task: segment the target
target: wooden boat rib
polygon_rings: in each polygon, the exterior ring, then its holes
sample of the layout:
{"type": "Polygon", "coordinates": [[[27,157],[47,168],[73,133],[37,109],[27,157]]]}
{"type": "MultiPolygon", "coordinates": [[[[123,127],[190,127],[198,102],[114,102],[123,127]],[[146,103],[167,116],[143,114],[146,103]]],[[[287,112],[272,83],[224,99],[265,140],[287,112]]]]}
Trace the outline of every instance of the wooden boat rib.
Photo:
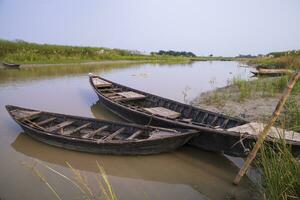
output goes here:
{"type": "MultiPolygon", "coordinates": [[[[173,128],[186,128],[198,130],[200,134],[192,139],[189,143],[190,144],[209,151],[220,152],[233,156],[245,157],[253,145],[257,138],[257,133],[251,132],[253,133],[235,131],[233,128],[242,126],[250,123],[243,119],[232,117],[198,108],[178,102],[141,91],[125,86],[113,82],[95,75],[89,73],[89,79],[90,83],[100,100],[100,102],[114,113],[127,120],[141,124],[151,124],[157,126],[173,128]],[[132,95],[127,97],[119,94],[129,93],[132,95]]],[[[292,139],[286,141],[292,145],[292,149],[295,154],[300,154],[300,141],[295,141],[292,139]]],[[[269,137],[268,140],[273,143],[276,139],[269,137]]]]}
{"type": "Polygon", "coordinates": [[[131,124],[114,122],[74,116],[60,114],[34,110],[8,105],[7,104],[6,108],[12,117],[25,131],[25,133],[42,142],[67,149],[93,153],[128,155],[140,155],[153,154],[171,151],[183,145],[196,135],[198,131],[183,129],[167,129],[155,127],[143,126],[131,124]]]}

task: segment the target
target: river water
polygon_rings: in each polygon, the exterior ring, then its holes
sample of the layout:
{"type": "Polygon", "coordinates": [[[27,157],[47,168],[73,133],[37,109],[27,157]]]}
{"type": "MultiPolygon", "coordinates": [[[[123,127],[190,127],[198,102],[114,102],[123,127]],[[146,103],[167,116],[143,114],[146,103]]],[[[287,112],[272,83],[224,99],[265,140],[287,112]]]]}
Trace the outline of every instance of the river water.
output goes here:
{"type": "Polygon", "coordinates": [[[226,86],[233,77],[245,79],[251,77],[249,69],[239,67],[238,62],[196,62],[188,64],[130,64],[83,66],[69,66],[34,68],[28,68],[17,70],[0,70],[0,199],[10,200],[21,199],[55,199],[54,195],[49,189],[31,169],[25,166],[36,164],[35,168],[41,172],[47,181],[63,199],[82,199],[83,197],[79,190],[71,184],[67,180],[45,168],[40,162],[70,177],[75,177],[66,162],[87,177],[90,186],[96,195],[101,195],[95,179],[99,171],[96,164],[96,160],[103,166],[114,191],[120,200],[159,199],[189,200],[198,199],[253,199],[255,191],[249,179],[245,178],[239,187],[232,186],[231,182],[238,170],[236,164],[223,155],[208,152],[192,147],[184,147],[174,152],[148,156],[114,156],[89,154],[60,149],[38,142],[24,134],[22,130],[9,116],[5,109],[5,105],[9,104],[54,112],[119,121],[122,121],[103,107],[89,85],[87,73],[91,72],[125,85],[179,101],[188,103],[201,93],[219,87],[226,86]]]}

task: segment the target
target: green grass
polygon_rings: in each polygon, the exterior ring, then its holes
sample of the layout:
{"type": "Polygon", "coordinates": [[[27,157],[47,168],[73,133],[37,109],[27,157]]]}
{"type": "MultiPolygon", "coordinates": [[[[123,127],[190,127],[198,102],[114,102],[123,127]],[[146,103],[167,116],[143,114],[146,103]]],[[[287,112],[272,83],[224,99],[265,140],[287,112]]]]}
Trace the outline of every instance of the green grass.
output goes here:
{"type": "Polygon", "coordinates": [[[189,57],[175,56],[144,55],[138,52],[134,51],[96,47],[86,47],[68,46],[56,45],[42,44],[30,43],[22,41],[15,41],[15,42],[4,40],[0,40],[0,60],[6,62],[26,64],[31,63],[37,63],[41,64],[46,63],[75,63],[92,61],[113,60],[138,60],[161,61],[169,61],[178,62],[189,61],[189,57]]]}
{"type": "Polygon", "coordinates": [[[263,184],[262,182],[263,190],[263,195],[265,200],[293,200],[300,199],[300,162],[291,154],[290,147],[286,145],[284,141],[282,141],[275,145],[271,146],[265,144],[261,149],[259,156],[257,160],[258,164],[261,168],[263,173],[263,184]]]}
{"type": "MultiPolygon", "coordinates": [[[[239,101],[243,101],[250,98],[263,97],[271,97],[282,93],[286,86],[289,80],[289,76],[282,76],[280,77],[274,78],[258,79],[250,81],[246,80],[242,80],[239,78],[234,78],[232,81],[233,86],[237,87],[239,94],[239,101]]],[[[295,86],[293,90],[292,95],[297,95],[300,91],[300,82],[298,82],[295,86]]]]}
{"type": "Polygon", "coordinates": [[[297,55],[284,55],[277,57],[265,57],[249,59],[247,61],[248,64],[262,67],[267,68],[286,68],[293,69],[297,68],[300,64],[300,55],[296,54],[297,55]]]}

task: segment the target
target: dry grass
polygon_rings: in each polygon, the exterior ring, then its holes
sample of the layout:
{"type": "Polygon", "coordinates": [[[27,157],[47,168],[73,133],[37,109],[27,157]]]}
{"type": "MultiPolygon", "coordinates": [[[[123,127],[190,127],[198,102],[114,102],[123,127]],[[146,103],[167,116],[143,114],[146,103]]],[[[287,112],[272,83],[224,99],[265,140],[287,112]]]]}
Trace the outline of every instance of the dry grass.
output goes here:
{"type": "Polygon", "coordinates": [[[33,172],[33,174],[41,180],[58,200],[64,200],[55,189],[55,187],[49,183],[46,176],[39,171],[37,167],[38,163],[41,167],[42,166],[51,172],[57,175],[68,182],[80,191],[81,195],[81,199],[90,200],[116,200],[118,199],[111,185],[104,169],[96,160],[97,167],[99,171],[94,177],[97,182],[97,188],[96,192],[93,188],[93,185],[89,181],[89,180],[85,174],[74,168],[70,163],[66,162],[73,176],[74,177],[70,178],[62,173],[53,168],[48,165],[36,160],[34,160],[32,164],[25,163],[21,163],[28,169],[33,172]]]}

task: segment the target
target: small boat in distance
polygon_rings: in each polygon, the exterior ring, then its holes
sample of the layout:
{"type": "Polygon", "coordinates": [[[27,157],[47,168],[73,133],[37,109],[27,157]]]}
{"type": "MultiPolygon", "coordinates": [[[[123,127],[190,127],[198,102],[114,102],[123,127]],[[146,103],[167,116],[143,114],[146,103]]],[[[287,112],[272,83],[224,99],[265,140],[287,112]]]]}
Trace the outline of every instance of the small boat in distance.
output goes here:
{"type": "Polygon", "coordinates": [[[255,76],[278,76],[289,75],[293,73],[295,71],[288,69],[273,69],[261,68],[257,68],[257,71],[251,71],[251,73],[255,76]]]}
{"type": "MultiPolygon", "coordinates": [[[[188,144],[210,151],[217,152],[222,152],[228,155],[241,157],[245,157],[255,142],[259,133],[248,128],[253,126],[260,127],[260,125],[250,123],[246,120],[217,113],[195,107],[168,99],[141,91],[122,85],[89,73],[89,80],[92,87],[98,96],[102,104],[113,112],[126,120],[141,124],[151,124],[157,126],[171,128],[182,128],[195,129],[199,131],[199,135],[195,136],[188,144]]],[[[300,135],[295,134],[295,138],[291,133],[287,139],[287,144],[291,144],[292,150],[296,155],[300,153],[300,135]]],[[[271,143],[278,141],[279,138],[270,136],[265,139],[271,143]]]]}
{"type": "Polygon", "coordinates": [[[12,64],[4,62],[2,62],[2,64],[5,68],[10,69],[16,69],[20,68],[20,64],[12,64]]]}
{"type": "Polygon", "coordinates": [[[26,134],[42,142],[55,146],[67,149],[85,152],[105,154],[128,155],[140,155],[155,154],[174,150],[182,146],[189,141],[192,137],[196,135],[198,131],[183,129],[167,129],[155,127],[149,127],[131,124],[114,122],[89,118],[53,113],[29,109],[15,106],[7,105],[6,108],[9,113],[12,117],[24,130],[26,134]]]}

